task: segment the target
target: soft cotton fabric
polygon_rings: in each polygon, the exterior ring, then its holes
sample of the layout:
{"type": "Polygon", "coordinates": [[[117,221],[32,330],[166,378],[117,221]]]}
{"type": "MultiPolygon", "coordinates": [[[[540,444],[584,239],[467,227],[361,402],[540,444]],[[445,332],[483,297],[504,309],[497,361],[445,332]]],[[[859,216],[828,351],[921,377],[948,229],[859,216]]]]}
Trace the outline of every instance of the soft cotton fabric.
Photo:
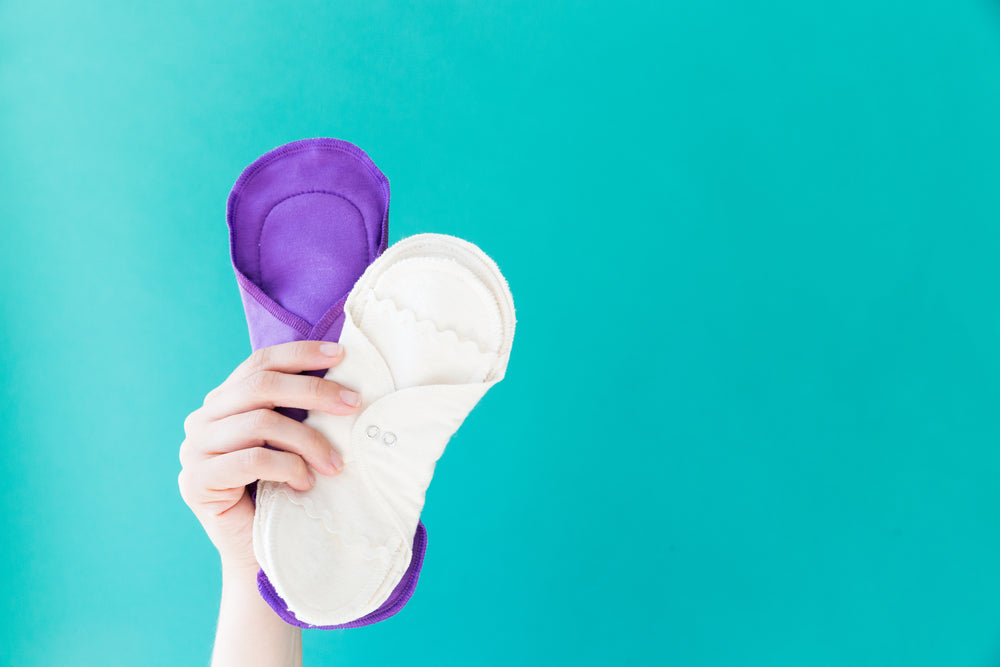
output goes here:
{"type": "Polygon", "coordinates": [[[298,620],[321,626],[342,624],[375,611],[390,598],[412,563],[419,518],[436,463],[449,440],[481,397],[505,375],[514,335],[514,310],[510,290],[495,263],[473,244],[445,235],[421,234],[397,243],[367,269],[347,298],[342,337],[346,358],[325,376],[359,392],[364,402],[359,412],[345,417],[314,411],[304,422],[323,433],[339,450],[345,462],[343,473],[333,478],[318,476],[314,488],[303,493],[281,483],[264,482],[259,485],[254,529],[255,554],[274,588],[298,620]]]}

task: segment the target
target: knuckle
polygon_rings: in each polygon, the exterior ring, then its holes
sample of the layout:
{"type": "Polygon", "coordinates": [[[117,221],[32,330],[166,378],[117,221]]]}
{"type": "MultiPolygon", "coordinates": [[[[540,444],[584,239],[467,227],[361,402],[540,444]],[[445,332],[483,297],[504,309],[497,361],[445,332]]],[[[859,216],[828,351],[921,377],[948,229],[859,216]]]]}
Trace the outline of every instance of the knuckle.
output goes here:
{"type": "Polygon", "coordinates": [[[202,403],[203,408],[209,404],[209,403],[213,402],[220,392],[221,386],[213,389],[206,393],[202,403]]]}
{"type": "Polygon", "coordinates": [[[190,438],[196,426],[197,416],[197,410],[188,415],[185,419],[183,425],[184,432],[186,438],[190,438]]]}
{"type": "Polygon", "coordinates": [[[190,477],[183,468],[178,475],[178,487],[182,498],[187,502],[190,496],[190,482],[189,484],[190,477]]]}
{"type": "Polygon", "coordinates": [[[245,471],[253,471],[261,466],[267,459],[267,450],[261,447],[253,447],[241,451],[240,456],[240,462],[245,471]]]}
{"type": "Polygon", "coordinates": [[[187,462],[190,458],[190,451],[191,447],[190,440],[186,438],[181,444],[179,450],[178,454],[179,460],[182,466],[187,465],[187,462]]]}
{"type": "Polygon", "coordinates": [[[308,377],[307,384],[307,390],[310,395],[318,399],[324,398],[329,392],[329,383],[322,378],[313,376],[305,376],[308,377]]]}
{"type": "Polygon", "coordinates": [[[251,370],[258,371],[268,368],[272,355],[272,354],[269,348],[261,348],[261,349],[254,351],[248,359],[248,364],[251,370]]]}
{"type": "Polygon", "coordinates": [[[266,409],[258,409],[247,413],[246,420],[246,426],[248,431],[252,434],[260,431],[266,429],[271,426],[276,415],[272,410],[266,409]]]}
{"type": "Polygon", "coordinates": [[[276,375],[266,371],[257,371],[247,379],[247,384],[250,391],[255,394],[260,395],[266,394],[274,389],[276,382],[276,375]]]}

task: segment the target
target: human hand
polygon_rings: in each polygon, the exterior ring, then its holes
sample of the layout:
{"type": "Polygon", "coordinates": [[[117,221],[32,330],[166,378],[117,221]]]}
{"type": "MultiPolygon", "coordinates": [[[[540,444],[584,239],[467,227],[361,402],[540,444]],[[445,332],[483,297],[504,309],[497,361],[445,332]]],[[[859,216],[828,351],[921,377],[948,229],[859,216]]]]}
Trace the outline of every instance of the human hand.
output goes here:
{"type": "Polygon", "coordinates": [[[274,411],[275,406],[323,411],[340,416],[357,411],[361,398],[354,392],[331,381],[297,373],[334,367],[344,358],[344,348],[336,343],[301,341],[260,349],[239,365],[225,381],[206,396],[203,406],[190,414],[184,424],[186,437],[178,453],[183,467],[178,479],[181,495],[201,523],[220,555],[224,569],[257,569],[252,540],[254,505],[245,486],[258,480],[285,482],[298,491],[311,489],[315,481],[313,470],[325,475],[336,475],[344,465],[340,456],[327,439],[316,430],[274,411]],[[265,448],[265,443],[278,450],[265,448]]]}

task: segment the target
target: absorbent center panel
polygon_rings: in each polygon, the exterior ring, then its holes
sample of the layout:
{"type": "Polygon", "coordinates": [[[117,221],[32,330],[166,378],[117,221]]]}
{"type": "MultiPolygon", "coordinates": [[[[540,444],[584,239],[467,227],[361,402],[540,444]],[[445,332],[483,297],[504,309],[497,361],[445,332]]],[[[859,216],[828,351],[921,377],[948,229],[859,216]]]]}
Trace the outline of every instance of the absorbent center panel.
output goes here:
{"type": "Polygon", "coordinates": [[[334,303],[316,296],[346,294],[368,264],[367,232],[363,217],[357,207],[344,197],[332,192],[310,192],[289,197],[273,207],[264,219],[258,242],[259,287],[273,300],[287,310],[310,322],[317,322],[334,303]]]}

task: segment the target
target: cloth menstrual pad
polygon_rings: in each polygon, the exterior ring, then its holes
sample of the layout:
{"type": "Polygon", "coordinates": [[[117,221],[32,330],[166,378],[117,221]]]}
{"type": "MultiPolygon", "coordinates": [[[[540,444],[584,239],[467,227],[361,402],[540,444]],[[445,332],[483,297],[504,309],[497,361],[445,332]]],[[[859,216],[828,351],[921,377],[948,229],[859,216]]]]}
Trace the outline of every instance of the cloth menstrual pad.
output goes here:
{"type": "MultiPolygon", "coordinates": [[[[230,192],[227,210],[231,256],[246,315],[253,350],[299,339],[338,341],[344,320],[343,305],[352,286],[368,265],[386,249],[388,234],[389,183],[385,176],[361,149],[345,141],[318,137],[289,143],[266,153],[245,169],[230,192]]],[[[416,586],[426,542],[426,533],[421,523],[413,538],[414,557],[399,584],[380,607],[362,618],[350,619],[337,627],[358,627],[389,618],[403,607],[416,586]]],[[[284,621],[300,627],[315,627],[294,617],[262,569],[258,577],[259,592],[284,621]]],[[[298,420],[305,419],[306,411],[286,409],[281,412],[298,420]]]]}
{"type": "Polygon", "coordinates": [[[341,340],[345,347],[344,361],[329,370],[326,377],[359,391],[363,402],[360,411],[344,417],[313,411],[304,422],[323,433],[339,451],[346,465],[337,477],[319,477],[311,490],[300,493],[282,482],[259,483],[253,540],[256,557],[279,594],[298,619],[319,626],[342,624],[376,611],[390,599],[416,557],[413,545],[424,500],[437,462],[450,438],[486,391],[504,377],[514,336],[514,306],[507,284],[494,262],[471,243],[444,235],[422,234],[398,242],[370,266],[352,290],[344,308],[346,317],[341,340]]]}

